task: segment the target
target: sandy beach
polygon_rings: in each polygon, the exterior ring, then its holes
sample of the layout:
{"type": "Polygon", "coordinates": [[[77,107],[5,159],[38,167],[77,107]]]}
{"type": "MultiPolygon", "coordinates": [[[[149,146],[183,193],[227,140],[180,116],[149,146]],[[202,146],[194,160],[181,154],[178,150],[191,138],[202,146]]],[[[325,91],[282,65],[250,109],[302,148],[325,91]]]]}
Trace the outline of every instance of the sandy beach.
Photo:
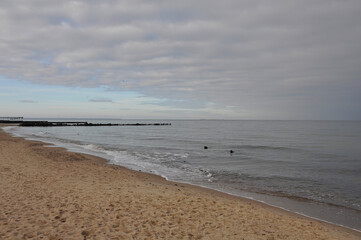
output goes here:
{"type": "Polygon", "coordinates": [[[118,166],[107,164],[105,160],[90,155],[68,152],[64,149],[52,147],[44,147],[44,143],[15,138],[0,130],[0,239],[168,239],[361,239],[361,234],[355,231],[308,218],[253,201],[232,196],[215,191],[180,183],[170,182],[158,176],[129,170],[118,166]]]}

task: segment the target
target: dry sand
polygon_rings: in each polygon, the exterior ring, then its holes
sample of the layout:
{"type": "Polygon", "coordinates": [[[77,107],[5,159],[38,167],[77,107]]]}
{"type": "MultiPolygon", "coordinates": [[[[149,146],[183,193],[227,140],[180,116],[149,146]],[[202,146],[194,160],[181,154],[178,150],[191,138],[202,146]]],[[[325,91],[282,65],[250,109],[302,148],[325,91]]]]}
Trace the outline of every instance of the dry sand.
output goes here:
{"type": "Polygon", "coordinates": [[[179,183],[169,182],[157,176],[133,171],[117,166],[105,164],[105,160],[88,155],[68,152],[60,148],[43,147],[44,143],[36,142],[13,137],[0,130],[0,239],[328,239],[361,239],[360,233],[344,228],[307,218],[259,203],[210,190],[179,183]]]}

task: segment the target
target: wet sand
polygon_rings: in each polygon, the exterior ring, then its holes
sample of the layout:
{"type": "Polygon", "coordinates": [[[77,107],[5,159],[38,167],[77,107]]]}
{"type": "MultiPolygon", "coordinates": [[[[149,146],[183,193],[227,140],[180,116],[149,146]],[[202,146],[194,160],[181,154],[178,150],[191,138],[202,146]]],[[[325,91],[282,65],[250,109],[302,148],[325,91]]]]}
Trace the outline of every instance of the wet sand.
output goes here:
{"type": "Polygon", "coordinates": [[[90,155],[68,152],[62,148],[44,147],[44,143],[12,137],[0,130],[0,239],[329,239],[361,239],[361,233],[349,229],[311,219],[260,203],[211,190],[180,183],[169,182],[158,176],[129,170],[118,166],[107,164],[105,160],[90,155]]]}

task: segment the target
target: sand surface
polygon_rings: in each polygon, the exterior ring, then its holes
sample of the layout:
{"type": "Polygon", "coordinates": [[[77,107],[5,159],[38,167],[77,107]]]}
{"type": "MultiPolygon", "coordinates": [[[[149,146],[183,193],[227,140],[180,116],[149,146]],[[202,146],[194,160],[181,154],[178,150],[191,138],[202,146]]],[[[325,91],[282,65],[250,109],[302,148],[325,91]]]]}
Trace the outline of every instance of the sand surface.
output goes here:
{"type": "Polygon", "coordinates": [[[133,171],[117,166],[106,164],[104,160],[89,155],[67,152],[62,148],[43,147],[43,143],[12,137],[0,130],[0,239],[328,239],[361,239],[361,235],[357,232],[290,213],[255,202],[231,196],[214,191],[179,183],[169,182],[157,176],[133,171]]]}

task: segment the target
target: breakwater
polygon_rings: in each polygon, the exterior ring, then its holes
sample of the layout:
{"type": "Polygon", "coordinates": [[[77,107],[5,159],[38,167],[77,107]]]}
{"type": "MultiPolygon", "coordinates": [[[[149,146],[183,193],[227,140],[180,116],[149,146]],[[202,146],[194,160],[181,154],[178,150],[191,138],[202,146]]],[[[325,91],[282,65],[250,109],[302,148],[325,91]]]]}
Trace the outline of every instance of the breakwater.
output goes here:
{"type": "Polygon", "coordinates": [[[106,123],[99,123],[79,122],[60,122],[40,121],[22,121],[24,122],[20,122],[19,126],[26,127],[53,127],[62,126],[60,127],[69,126],[83,126],[87,127],[96,126],[162,126],[171,125],[171,123],[130,123],[128,124],[124,123],[120,124],[106,123]]]}

